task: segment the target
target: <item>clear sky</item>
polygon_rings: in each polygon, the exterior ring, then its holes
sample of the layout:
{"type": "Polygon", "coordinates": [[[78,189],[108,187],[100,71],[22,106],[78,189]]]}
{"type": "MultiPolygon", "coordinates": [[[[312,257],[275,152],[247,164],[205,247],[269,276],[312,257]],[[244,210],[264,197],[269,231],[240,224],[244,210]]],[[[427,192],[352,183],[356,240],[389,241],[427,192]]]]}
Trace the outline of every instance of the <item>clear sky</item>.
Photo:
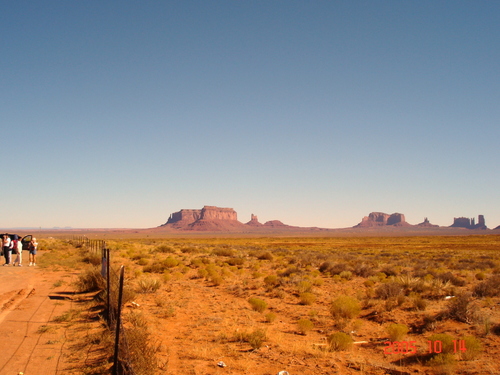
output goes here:
{"type": "Polygon", "coordinates": [[[408,222],[416,225],[426,217],[434,224],[451,225],[454,217],[484,215],[490,228],[500,225],[500,1],[188,1],[0,1],[0,127],[3,137],[0,148],[2,170],[0,227],[154,227],[165,223],[171,212],[210,205],[235,208],[240,221],[247,222],[253,212],[261,222],[276,219],[292,225],[338,228],[353,226],[372,211],[404,213],[408,222]]]}

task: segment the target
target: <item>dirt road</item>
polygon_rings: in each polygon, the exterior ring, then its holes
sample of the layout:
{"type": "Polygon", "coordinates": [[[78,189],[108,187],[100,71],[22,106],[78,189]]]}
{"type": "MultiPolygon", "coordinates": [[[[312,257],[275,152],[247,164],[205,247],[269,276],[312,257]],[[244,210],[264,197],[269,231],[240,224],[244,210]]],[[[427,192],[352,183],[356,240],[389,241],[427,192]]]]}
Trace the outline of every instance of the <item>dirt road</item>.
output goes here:
{"type": "Polygon", "coordinates": [[[0,266],[0,373],[16,375],[22,373],[28,375],[58,374],[67,373],[70,367],[76,365],[70,363],[68,356],[65,352],[68,345],[67,331],[61,328],[68,323],[66,314],[73,308],[71,282],[75,275],[67,272],[54,272],[38,267],[29,267],[25,265],[22,267],[0,266]]]}

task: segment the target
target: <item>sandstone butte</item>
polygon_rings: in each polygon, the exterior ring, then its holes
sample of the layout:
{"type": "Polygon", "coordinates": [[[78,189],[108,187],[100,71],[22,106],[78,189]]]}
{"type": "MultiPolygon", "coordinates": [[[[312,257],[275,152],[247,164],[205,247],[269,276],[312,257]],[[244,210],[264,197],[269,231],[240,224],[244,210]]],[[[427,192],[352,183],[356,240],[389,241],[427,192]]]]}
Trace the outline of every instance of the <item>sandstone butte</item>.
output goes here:
{"type": "MultiPolygon", "coordinates": [[[[170,215],[166,223],[155,228],[159,230],[190,231],[221,232],[231,231],[229,232],[290,231],[333,231],[336,229],[330,229],[314,227],[301,227],[288,225],[278,220],[274,220],[268,221],[263,224],[258,221],[258,217],[252,213],[250,221],[243,223],[238,220],[236,211],[232,208],[224,208],[213,206],[205,206],[201,209],[182,209],[170,215]]],[[[370,229],[374,230],[386,228],[400,228],[400,230],[415,228],[430,229],[449,228],[472,229],[487,229],[483,215],[479,215],[477,225],[474,218],[454,218],[454,223],[448,227],[440,227],[437,225],[431,224],[426,217],[422,223],[413,225],[406,222],[404,214],[398,213],[389,214],[381,212],[372,212],[367,216],[363,217],[361,222],[350,229],[370,229]]]]}
{"type": "Polygon", "coordinates": [[[287,225],[278,220],[267,221],[263,224],[258,221],[258,217],[252,214],[249,222],[243,223],[238,221],[236,211],[232,208],[224,208],[213,206],[205,206],[201,209],[185,209],[172,213],[166,223],[158,227],[160,229],[174,229],[182,231],[234,231],[238,232],[279,230],[280,231],[300,230],[313,231],[322,229],[313,227],[309,228],[299,227],[287,225]]]}

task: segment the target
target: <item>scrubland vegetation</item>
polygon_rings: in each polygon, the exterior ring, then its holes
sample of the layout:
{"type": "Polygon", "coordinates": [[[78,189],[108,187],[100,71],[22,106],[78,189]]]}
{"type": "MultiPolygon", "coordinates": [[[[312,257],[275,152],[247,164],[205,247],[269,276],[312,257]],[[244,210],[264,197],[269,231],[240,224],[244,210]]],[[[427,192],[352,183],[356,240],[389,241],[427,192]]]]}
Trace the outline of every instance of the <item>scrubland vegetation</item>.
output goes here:
{"type": "MultiPolygon", "coordinates": [[[[494,359],[500,356],[500,236],[477,236],[441,237],[261,238],[212,238],[108,240],[113,265],[125,264],[129,296],[124,315],[128,325],[148,332],[149,356],[162,366],[160,374],[218,374],[217,362],[222,361],[228,366],[223,371],[232,374],[274,374],[284,369],[293,374],[316,374],[347,373],[376,374],[387,371],[447,374],[500,374],[499,364],[494,359]],[[409,350],[399,342],[412,343],[416,351],[409,350]],[[428,347],[438,340],[437,350],[428,347]],[[137,323],[137,313],[141,316],[141,324],[137,323]]],[[[79,290],[101,288],[92,276],[92,265],[98,263],[94,256],[86,254],[89,269],[81,272],[79,290]]],[[[69,267],[75,252],[68,244],[61,265],[69,267]]],[[[58,250],[44,255],[44,262],[50,263],[58,250]]]]}

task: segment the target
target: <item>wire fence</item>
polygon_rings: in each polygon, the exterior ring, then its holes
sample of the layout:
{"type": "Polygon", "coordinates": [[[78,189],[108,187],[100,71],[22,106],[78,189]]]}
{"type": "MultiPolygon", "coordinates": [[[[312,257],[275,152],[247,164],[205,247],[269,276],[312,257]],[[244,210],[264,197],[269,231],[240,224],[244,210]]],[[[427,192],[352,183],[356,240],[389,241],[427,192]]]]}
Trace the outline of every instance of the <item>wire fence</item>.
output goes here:
{"type": "Polygon", "coordinates": [[[124,283],[125,269],[123,265],[116,267],[111,266],[110,250],[106,247],[106,242],[102,240],[91,240],[84,236],[75,236],[69,241],[74,245],[78,247],[82,247],[95,254],[101,253],[102,260],[101,265],[101,276],[104,278],[106,287],[105,294],[105,303],[103,315],[109,330],[114,333],[114,347],[112,375],[137,375],[133,365],[133,351],[131,350],[130,339],[127,335],[127,331],[122,324],[122,309],[124,302],[124,283]]]}

